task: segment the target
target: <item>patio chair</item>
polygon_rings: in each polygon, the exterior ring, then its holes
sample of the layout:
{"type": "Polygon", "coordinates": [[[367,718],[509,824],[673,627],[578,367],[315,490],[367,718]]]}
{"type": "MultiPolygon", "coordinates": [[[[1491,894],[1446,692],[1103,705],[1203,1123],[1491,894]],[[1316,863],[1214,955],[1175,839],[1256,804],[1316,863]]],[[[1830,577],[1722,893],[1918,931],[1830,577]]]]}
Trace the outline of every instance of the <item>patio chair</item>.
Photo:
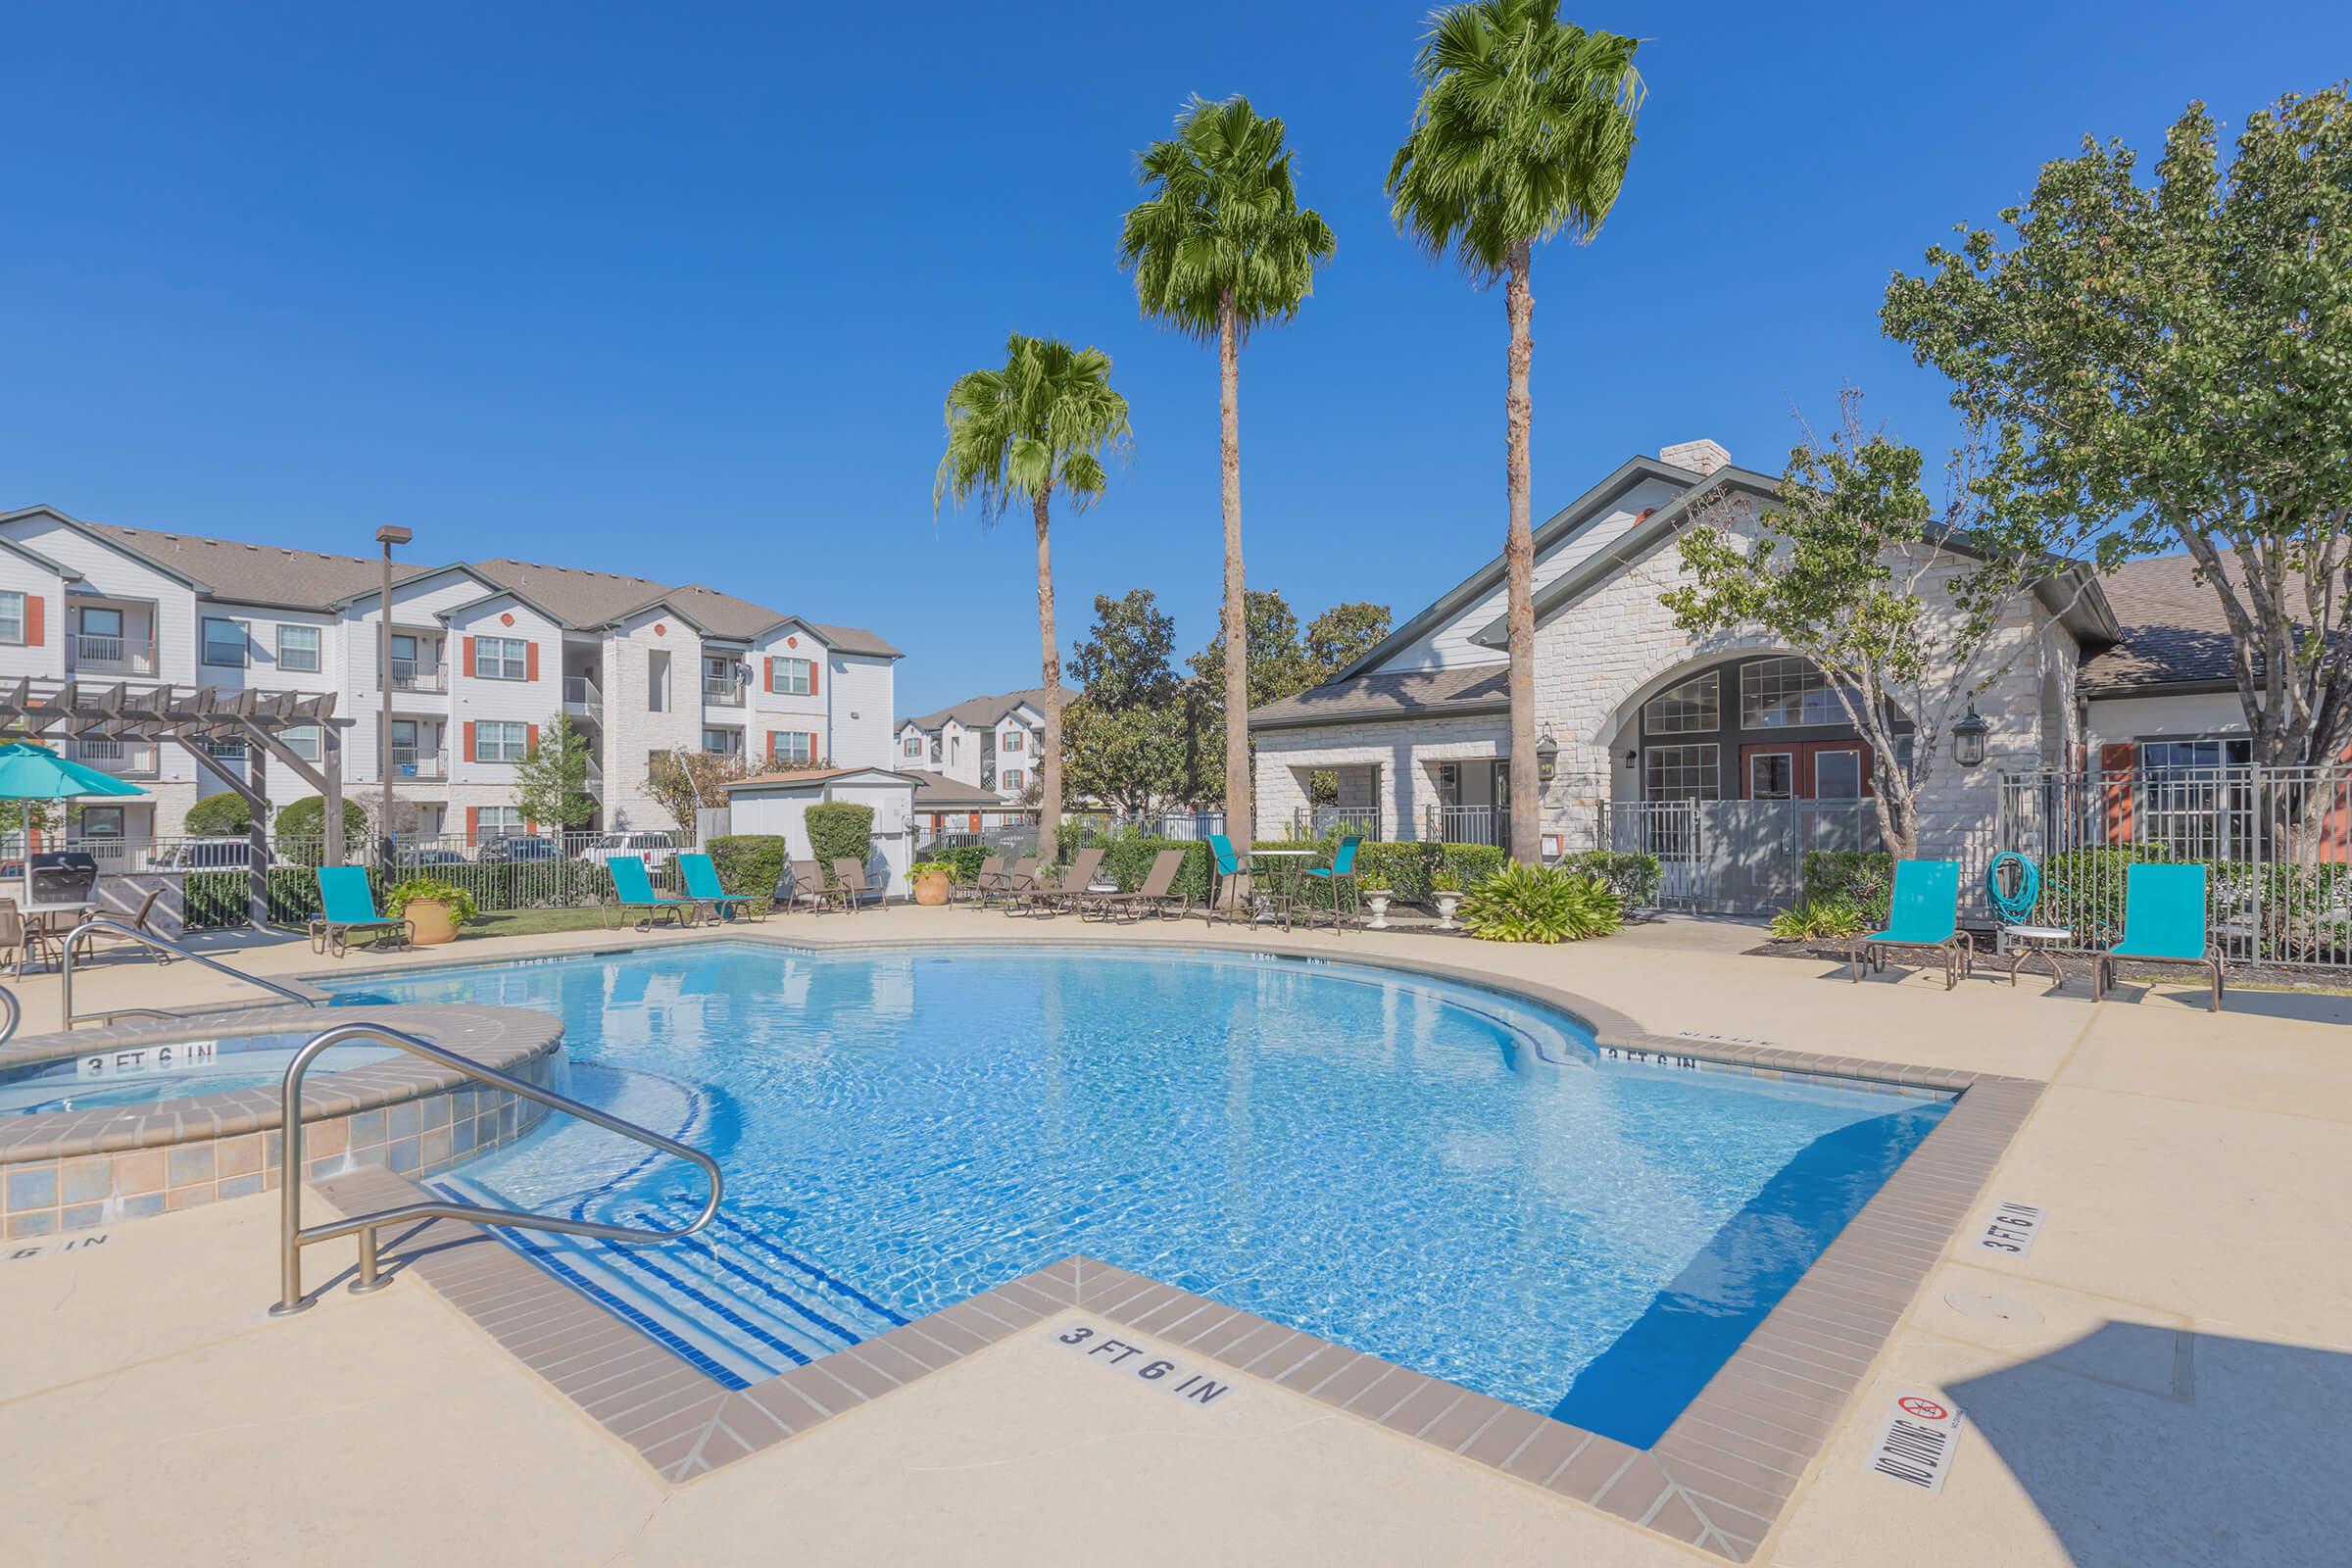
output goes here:
{"type": "Polygon", "coordinates": [[[1082,919],[1091,907],[1097,918],[1107,920],[1124,910],[1128,919],[1140,919],[1147,908],[1157,916],[1165,916],[1171,902],[1178,904],[1180,913],[1183,898],[1173,892],[1173,885],[1182,868],[1186,853],[1183,849],[1166,849],[1156,853],[1143,882],[1138,888],[1114,893],[1082,894],[1080,907],[1082,919]]]}
{"type": "Polygon", "coordinates": [[[837,890],[846,909],[855,909],[859,900],[866,899],[882,902],[885,894],[868,883],[863,865],[854,858],[837,857],[832,861],[837,890]]]}
{"type": "Polygon", "coordinates": [[[737,913],[752,915],[759,901],[752,895],[732,895],[724,891],[711,857],[706,853],[681,854],[677,859],[687,896],[701,905],[707,906],[713,916],[730,917],[737,913]]]}
{"type": "Polygon", "coordinates": [[[1005,875],[1004,858],[999,855],[985,858],[970,887],[970,897],[975,898],[984,907],[990,896],[1002,886],[1005,875]]]}
{"type": "Polygon", "coordinates": [[[1899,949],[1937,953],[1943,961],[1947,992],[1970,970],[1973,950],[1968,938],[1958,930],[1959,863],[1955,860],[1908,859],[1895,863],[1887,928],[1857,938],[1849,950],[1850,978],[1858,984],[1865,959],[1875,971],[1885,969],[1886,950],[1899,949]]]}
{"type": "Polygon", "coordinates": [[[1360,834],[1344,837],[1334,853],[1332,862],[1328,867],[1307,867],[1305,875],[1320,879],[1329,887],[1332,898],[1333,922],[1335,927],[1340,923],[1342,912],[1340,894],[1344,882],[1350,906],[1358,906],[1355,865],[1357,851],[1362,841],[1360,834]]]}
{"type": "Polygon", "coordinates": [[[689,898],[676,898],[660,895],[653,888],[645,861],[637,857],[616,855],[606,860],[614,888],[614,905],[624,924],[631,909],[641,910],[635,925],[640,931],[650,930],[656,917],[666,913],[674,924],[683,927],[692,924],[699,901],[689,898]]]}
{"type": "MultiPolygon", "coordinates": [[[[111,942],[126,947],[160,965],[170,962],[174,955],[167,949],[149,947],[103,929],[92,932],[83,939],[83,952],[93,955],[101,951],[100,943],[111,942]]],[[[164,891],[160,886],[149,890],[136,911],[122,919],[132,931],[149,936],[161,937],[152,924],[152,914],[164,891]]],[[[93,910],[93,914],[106,915],[106,910],[93,910]]],[[[0,942],[0,950],[8,945],[0,942]]]]}
{"type": "Polygon", "coordinates": [[[23,977],[28,953],[36,939],[24,918],[17,901],[13,899],[0,899],[0,956],[6,956],[13,960],[13,972],[18,979],[23,977]]]}
{"type": "Polygon", "coordinates": [[[788,894],[788,904],[796,906],[806,900],[814,911],[820,912],[827,905],[839,902],[839,892],[828,882],[819,861],[809,858],[793,860],[789,864],[790,888],[788,894]]]}
{"type": "Polygon", "coordinates": [[[1213,834],[1206,837],[1212,856],[1215,874],[1205,908],[1206,922],[1213,925],[1217,908],[1233,879],[1248,874],[1250,868],[1247,858],[1238,850],[1226,834],[1213,834]]]}
{"type": "Polygon", "coordinates": [[[1038,873],[1041,862],[1039,857],[1020,857],[1008,871],[1002,872],[997,883],[983,892],[982,906],[986,907],[991,902],[1001,900],[1013,906],[1037,886],[1038,873]]]}
{"type": "Polygon", "coordinates": [[[2094,1000],[2116,984],[2116,959],[2127,959],[2135,963],[2194,965],[2207,971],[2210,984],[2209,1011],[2220,1011],[2224,989],[2223,963],[2211,951],[2208,926],[2208,868],[2203,864],[2133,863],[2127,867],[2125,928],[2122,939],[2092,960],[2094,1000]]]}
{"type": "Polygon", "coordinates": [[[1097,879],[1104,851],[1097,847],[1078,849],[1069,865],[1057,869],[1050,879],[1041,871],[1023,903],[1015,907],[1033,912],[1055,913],[1065,905],[1074,907],[1085,895],[1086,886],[1097,879]]]}
{"type": "Polygon", "coordinates": [[[368,933],[375,948],[413,947],[416,930],[414,922],[404,917],[390,918],[378,914],[365,866],[320,866],[316,873],[323,912],[311,918],[308,927],[315,953],[343,956],[348,952],[349,938],[356,933],[368,933]]]}

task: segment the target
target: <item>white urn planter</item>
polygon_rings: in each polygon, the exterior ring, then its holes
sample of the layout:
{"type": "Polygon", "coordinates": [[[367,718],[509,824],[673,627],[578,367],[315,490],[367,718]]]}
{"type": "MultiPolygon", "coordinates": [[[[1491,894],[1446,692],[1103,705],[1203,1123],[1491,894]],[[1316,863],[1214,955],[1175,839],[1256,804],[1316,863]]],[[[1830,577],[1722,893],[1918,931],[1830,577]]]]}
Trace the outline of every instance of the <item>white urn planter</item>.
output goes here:
{"type": "Polygon", "coordinates": [[[1459,891],[1437,892],[1434,896],[1440,917],[1438,929],[1444,931],[1453,931],[1459,929],[1455,919],[1455,911],[1463,895],[1459,891]]]}
{"type": "Polygon", "coordinates": [[[1374,889],[1365,891],[1364,898],[1371,911],[1371,916],[1366,929],[1377,930],[1391,929],[1386,919],[1386,912],[1393,897],[1392,890],[1374,889]]]}

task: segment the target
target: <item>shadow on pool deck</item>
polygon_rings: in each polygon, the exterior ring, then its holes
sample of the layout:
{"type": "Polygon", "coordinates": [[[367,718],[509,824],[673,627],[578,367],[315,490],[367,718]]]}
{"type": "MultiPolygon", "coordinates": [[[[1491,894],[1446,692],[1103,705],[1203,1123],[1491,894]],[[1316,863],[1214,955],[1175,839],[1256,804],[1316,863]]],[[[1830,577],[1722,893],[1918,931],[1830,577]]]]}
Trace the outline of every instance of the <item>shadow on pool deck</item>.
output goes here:
{"type": "Polygon", "coordinates": [[[1963,1413],[2021,1484],[2074,1563],[2085,1568],[2141,1568],[2155,1563],[2199,1568],[2299,1568],[2346,1561],[2344,1489],[2352,1469],[2352,1353],[2112,1320],[2078,1340],[2018,1365],[1949,1386],[1963,1413]]]}
{"type": "Polygon", "coordinates": [[[1586,1367],[1550,1415],[1638,1447],[1651,1447],[1792,1285],[1941,1119],[1943,1104],[1894,1101],[1888,1113],[1864,1119],[1817,1138],[1786,1164],[1709,1242],[1613,1345],[1586,1367]]]}

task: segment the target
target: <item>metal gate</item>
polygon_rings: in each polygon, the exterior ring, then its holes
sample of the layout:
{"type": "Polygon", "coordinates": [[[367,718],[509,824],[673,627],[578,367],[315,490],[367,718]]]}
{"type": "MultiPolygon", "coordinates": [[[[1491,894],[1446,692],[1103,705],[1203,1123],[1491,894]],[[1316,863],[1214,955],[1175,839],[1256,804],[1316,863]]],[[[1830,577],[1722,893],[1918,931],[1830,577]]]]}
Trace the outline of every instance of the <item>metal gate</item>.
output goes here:
{"type": "Polygon", "coordinates": [[[1878,850],[1884,846],[1875,808],[1868,800],[1695,801],[1605,803],[1600,808],[1600,844],[1614,851],[1656,855],[1661,866],[1660,903],[1704,913],[1753,914],[1770,912],[1796,903],[1802,892],[1804,856],[1811,851],[1878,850]]]}

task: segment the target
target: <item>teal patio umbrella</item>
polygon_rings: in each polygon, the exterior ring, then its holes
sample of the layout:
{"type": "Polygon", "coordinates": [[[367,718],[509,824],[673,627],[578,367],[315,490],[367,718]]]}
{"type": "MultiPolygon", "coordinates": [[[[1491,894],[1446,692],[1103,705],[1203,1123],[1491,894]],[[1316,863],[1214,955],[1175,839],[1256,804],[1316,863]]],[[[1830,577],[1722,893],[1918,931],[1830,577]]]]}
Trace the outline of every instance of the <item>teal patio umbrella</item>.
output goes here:
{"type": "Polygon", "coordinates": [[[59,801],[89,797],[144,796],[148,791],[98,769],[66,759],[40,746],[23,741],[0,746],[0,800],[26,801],[59,801]]]}

